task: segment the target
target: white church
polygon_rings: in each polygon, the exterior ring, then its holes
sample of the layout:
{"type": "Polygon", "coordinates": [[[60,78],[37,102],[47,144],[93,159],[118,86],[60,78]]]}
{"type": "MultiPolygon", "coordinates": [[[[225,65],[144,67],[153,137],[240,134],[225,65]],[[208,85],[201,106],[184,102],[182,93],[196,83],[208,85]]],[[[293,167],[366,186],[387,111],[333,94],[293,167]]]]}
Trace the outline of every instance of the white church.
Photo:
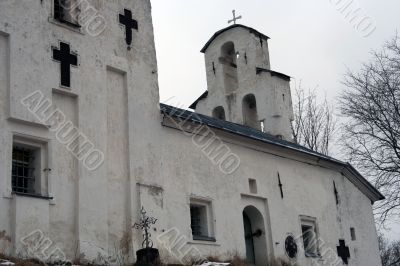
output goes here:
{"type": "Polygon", "coordinates": [[[255,29],[235,23],[215,33],[201,50],[205,57],[208,88],[190,107],[191,111],[160,103],[150,0],[0,0],[0,254],[19,257],[35,257],[45,261],[77,261],[102,265],[123,265],[136,262],[135,252],[142,247],[143,233],[132,226],[141,219],[141,208],[158,220],[150,229],[153,246],[159,249],[163,263],[185,264],[194,259],[212,256],[227,261],[237,254],[251,265],[266,266],[278,259],[300,266],[329,265],[381,266],[372,206],[384,197],[355,169],[349,164],[312,151],[293,143],[290,126],[293,115],[289,76],[272,70],[269,56],[268,37],[255,29]]]}

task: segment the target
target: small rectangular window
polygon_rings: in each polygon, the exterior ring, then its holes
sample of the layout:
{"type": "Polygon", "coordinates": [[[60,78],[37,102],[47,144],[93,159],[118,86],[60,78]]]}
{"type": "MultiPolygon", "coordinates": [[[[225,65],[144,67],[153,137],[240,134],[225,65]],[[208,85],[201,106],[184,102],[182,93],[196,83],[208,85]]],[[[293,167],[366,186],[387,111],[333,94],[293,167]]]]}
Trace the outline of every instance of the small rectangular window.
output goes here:
{"type": "Polygon", "coordinates": [[[249,185],[250,193],[255,194],[257,194],[257,181],[254,179],[249,179],[249,185]]]}
{"type": "Polygon", "coordinates": [[[191,226],[193,240],[215,241],[213,234],[213,222],[211,206],[211,202],[204,201],[200,200],[191,200],[190,206],[191,226]]]}
{"type": "Polygon", "coordinates": [[[79,24],[80,6],[78,2],[78,0],[54,0],[54,19],[67,24],[74,27],[80,27],[79,24]]]}
{"type": "Polygon", "coordinates": [[[13,143],[12,156],[11,160],[12,162],[11,177],[12,191],[16,193],[20,193],[39,196],[48,196],[47,181],[47,174],[45,170],[47,169],[47,144],[45,143],[14,137],[13,143]]]}
{"type": "Polygon", "coordinates": [[[355,242],[356,238],[355,228],[351,227],[353,228],[350,228],[351,238],[353,242],[354,240],[355,242]]]}
{"type": "Polygon", "coordinates": [[[303,242],[305,254],[306,257],[317,257],[319,256],[318,245],[318,237],[316,227],[316,223],[315,219],[309,218],[305,218],[301,220],[301,226],[303,242]]]}

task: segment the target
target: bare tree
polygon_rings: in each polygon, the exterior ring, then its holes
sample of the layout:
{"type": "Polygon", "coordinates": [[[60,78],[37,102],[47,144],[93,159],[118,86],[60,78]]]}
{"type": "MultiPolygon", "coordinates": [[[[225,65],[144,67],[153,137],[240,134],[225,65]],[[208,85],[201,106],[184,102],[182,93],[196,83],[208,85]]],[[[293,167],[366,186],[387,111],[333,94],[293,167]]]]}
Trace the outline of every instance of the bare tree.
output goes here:
{"type": "Polygon", "coordinates": [[[318,103],[317,99],[317,95],[315,91],[310,91],[306,92],[302,89],[301,85],[295,89],[294,106],[294,120],[292,123],[292,133],[295,142],[317,152],[327,155],[329,154],[329,146],[335,130],[335,121],[333,115],[333,109],[329,105],[326,99],[321,103],[318,103]]]}
{"type": "Polygon", "coordinates": [[[400,241],[396,241],[391,243],[386,239],[385,239],[383,235],[379,235],[378,239],[379,243],[380,257],[381,255],[382,265],[385,266],[399,266],[400,264],[400,241]]]}
{"type": "Polygon", "coordinates": [[[349,160],[365,174],[385,196],[386,200],[379,203],[375,206],[376,213],[383,225],[389,216],[400,214],[400,39],[396,36],[390,41],[386,43],[381,51],[373,53],[373,60],[363,65],[362,69],[357,73],[348,71],[344,83],[347,88],[341,97],[341,111],[344,116],[350,119],[344,127],[345,132],[343,142],[349,156],[349,160]]]}

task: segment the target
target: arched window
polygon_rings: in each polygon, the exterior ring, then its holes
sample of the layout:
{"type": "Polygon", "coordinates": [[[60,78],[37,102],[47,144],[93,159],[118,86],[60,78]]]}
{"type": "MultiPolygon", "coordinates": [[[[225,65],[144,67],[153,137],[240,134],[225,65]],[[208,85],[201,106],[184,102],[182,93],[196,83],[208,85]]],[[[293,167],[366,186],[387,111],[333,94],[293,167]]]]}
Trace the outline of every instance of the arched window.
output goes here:
{"type": "Polygon", "coordinates": [[[220,62],[223,66],[224,82],[226,93],[231,93],[237,90],[238,86],[238,82],[237,63],[236,64],[237,55],[234,44],[233,42],[226,42],[221,48],[221,56],[219,59],[220,62]]]}
{"type": "Polygon", "coordinates": [[[212,116],[215,118],[223,120],[226,120],[225,111],[223,107],[221,106],[219,106],[215,108],[212,113],[212,116]]]}
{"type": "Polygon", "coordinates": [[[254,95],[255,94],[249,94],[244,97],[242,102],[243,118],[244,125],[248,126],[253,128],[260,129],[260,124],[258,120],[257,108],[256,99],[254,95]]]}

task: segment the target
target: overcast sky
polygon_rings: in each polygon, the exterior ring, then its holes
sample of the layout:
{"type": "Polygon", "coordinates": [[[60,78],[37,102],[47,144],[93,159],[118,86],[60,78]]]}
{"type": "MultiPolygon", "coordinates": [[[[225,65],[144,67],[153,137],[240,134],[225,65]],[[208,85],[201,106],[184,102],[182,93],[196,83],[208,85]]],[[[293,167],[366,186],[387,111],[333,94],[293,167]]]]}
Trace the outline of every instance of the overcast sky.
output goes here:
{"type": "MultiPolygon", "coordinates": [[[[232,18],[232,9],[236,9],[238,15],[244,16],[238,23],[252,27],[270,37],[269,44],[272,69],[293,77],[292,87],[301,80],[304,88],[317,88],[317,92],[322,95],[326,93],[332,104],[343,89],[341,82],[347,67],[353,70],[359,69],[361,63],[371,58],[370,51],[381,48],[383,43],[395,35],[396,30],[400,30],[400,0],[283,0],[276,1],[260,0],[203,0],[199,1],[177,0],[152,0],[155,37],[159,70],[160,95],[161,101],[174,97],[173,104],[188,106],[207,89],[205,71],[204,58],[200,50],[216,31],[228,26],[227,21],[232,18]],[[352,9],[360,8],[358,15],[353,21],[345,15],[352,9]],[[341,12],[345,6],[349,7],[341,12]]],[[[400,228],[390,234],[391,238],[400,239],[400,228]]]]}

